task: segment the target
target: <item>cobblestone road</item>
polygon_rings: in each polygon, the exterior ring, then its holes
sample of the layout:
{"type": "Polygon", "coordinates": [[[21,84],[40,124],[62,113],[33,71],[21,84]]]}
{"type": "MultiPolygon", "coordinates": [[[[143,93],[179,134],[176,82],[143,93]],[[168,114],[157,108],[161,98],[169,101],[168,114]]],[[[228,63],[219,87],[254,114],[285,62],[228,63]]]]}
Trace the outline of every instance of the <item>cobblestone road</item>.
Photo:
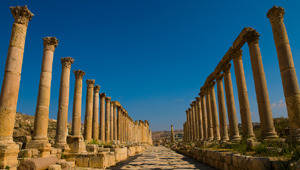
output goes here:
{"type": "Polygon", "coordinates": [[[130,158],[125,162],[114,167],[107,168],[111,170],[123,169],[127,169],[127,170],[131,169],[138,170],[136,169],[144,170],[148,170],[153,169],[157,170],[162,169],[174,169],[179,170],[179,169],[183,170],[187,169],[188,170],[192,169],[207,170],[215,170],[215,169],[209,166],[203,164],[199,162],[184,155],[177,153],[174,151],[170,149],[163,147],[151,147],[136,156],[130,158]]]}

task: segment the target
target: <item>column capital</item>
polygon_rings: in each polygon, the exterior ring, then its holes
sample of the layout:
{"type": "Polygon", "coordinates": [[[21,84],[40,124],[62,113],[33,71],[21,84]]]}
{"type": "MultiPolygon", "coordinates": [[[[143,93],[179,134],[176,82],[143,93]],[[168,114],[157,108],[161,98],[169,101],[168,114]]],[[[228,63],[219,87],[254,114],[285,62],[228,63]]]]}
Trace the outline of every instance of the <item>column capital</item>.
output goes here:
{"type": "Polygon", "coordinates": [[[195,97],[196,101],[200,101],[200,97],[195,97]]]}
{"type": "Polygon", "coordinates": [[[25,24],[27,26],[29,21],[31,21],[31,20],[34,15],[27,7],[26,5],[21,7],[20,6],[12,7],[10,7],[11,11],[12,14],[15,20],[15,23],[21,24],[25,24]]]}
{"type": "Polygon", "coordinates": [[[123,106],[117,106],[117,109],[121,111],[122,107],[123,106]]]}
{"type": "Polygon", "coordinates": [[[208,89],[207,90],[211,88],[214,88],[215,82],[216,81],[210,81],[212,82],[208,83],[208,89]]]}
{"type": "Polygon", "coordinates": [[[87,86],[88,87],[94,87],[95,80],[93,79],[88,79],[86,80],[87,86]]]}
{"type": "Polygon", "coordinates": [[[110,102],[111,101],[111,97],[105,97],[106,102],[110,102]]]}
{"type": "Polygon", "coordinates": [[[60,40],[56,39],[56,37],[44,37],[43,40],[44,50],[49,50],[54,52],[56,47],[57,47],[59,41],[60,40]]]}
{"type": "Polygon", "coordinates": [[[173,125],[170,126],[173,127],[173,125]]]}
{"type": "Polygon", "coordinates": [[[189,110],[186,110],[186,114],[190,113],[189,112],[189,110]]]}
{"type": "Polygon", "coordinates": [[[232,55],[232,59],[241,59],[242,57],[242,50],[240,49],[234,49],[232,55]]]}
{"type": "Polygon", "coordinates": [[[73,70],[73,72],[75,75],[75,79],[82,79],[85,74],[85,72],[79,69],[77,70],[73,70]]]}
{"type": "Polygon", "coordinates": [[[188,108],[188,111],[192,111],[192,109],[190,108],[188,108]]]}
{"type": "Polygon", "coordinates": [[[63,66],[64,67],[71,68],[71,64],[75,63],[74,62],[74,59],[70,57],[63,57],[65,58],[61,58],[61,62],[63,66]]]}
{"type": "Polygon", "coordinates": [[[224,73],[225,72],[230,73],[231,63],[227,63],[225,64],[224,64],[222,69],[224,73]]]}
{"type": "Polygon", "coordinates": [[[139,123],[141,124],[145,123],[141,120],[139,120],[139,123]]]}
{"type": "Polygon", "coordinates": [[[243,36],[243,38],[249,43],[254,43],[252,42],[257,43],[258,43],[259,37],[260,36],[258,32],[255,30],[254,30],[247,32],[248,33],[243,36]]]}
{"type": "Polygon", "coordinates": [[[284,8],[280,7],[277,7],[276,5],[274,6],[270,9],[268,10],[267,14],[267,18],[269,18],[271,23],[274,21],[283,21],[284,15],[285,13],[284,8]]]}
{"type": "Polygon", "coordinates": [[[194,101],[191,101],[193,102],[189,105],[192,107],[194,106],[194,101]]]}
{"type": "Polygon", "coordinates": [[[95,86],[94,87],[94,93],[99,93],[100,89],[100,87],[101,86],[97,85],[95,86]]]}
{"type": "Polygon", "coordinates": [[[100,96],[101,98],[106,96],[106,93],[100,93],[100,96]]]}
{"type": "Polygon", "coordinates": [[[218,73],[215,78],[217,81],[222,81],[223,77],[223,74],[218,73]]]}

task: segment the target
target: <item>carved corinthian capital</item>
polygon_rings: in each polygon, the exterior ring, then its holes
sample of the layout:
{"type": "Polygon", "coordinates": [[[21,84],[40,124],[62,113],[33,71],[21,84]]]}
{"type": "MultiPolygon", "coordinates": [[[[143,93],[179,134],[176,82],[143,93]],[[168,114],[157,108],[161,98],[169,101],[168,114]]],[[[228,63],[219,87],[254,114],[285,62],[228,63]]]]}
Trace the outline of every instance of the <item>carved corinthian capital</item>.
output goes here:
{"type": "Polygon", "coordinates": [[[111,97],[105,97],[106,102],[110,102],[111,101],[111,97]]]}
{"type": "Polygon", "coordinates": [[[223,74],[218,73],[215,78],[218,82],[219,81],[222,80],[223,76],[223,74]]]}
{"type": "Polygon", "coordinates": [[[64,67],[71,68],[71,64],[75,63],[74,62],[74,59],[70,57],[64,57],[66,58],[61,58],[61,62],[63,66],[64,67]]]}
{"type": "Polygon", "coordinates": [[[85,74],[85,72],[79,69],[77,70],[73,70],[73,72],[75,75],[75,79],[82,79],[85,74]]]}
{"type": "Polygon", "coordinates": [[[283,21],[284,15],[285,13],[284,8],[280,7],[277,7],[276,5],[274,6],[270,9],[269,10],[267,14],[267,18],[269,18],[271,22],[276,21],[283,21]]]}
{"type": "Polygon", "coordinates": [[[95,80],[93,79],[88,79],[86,80],[87,86],[88,87],[94,87],[95,80]]]}
{"type": "Polygon", "coordinates": [[[58,44],[59,40],[54,37],[47,37],[43,38],[44,42],[43,41],[44,49],[45,50],[50,50],[54,52],[54,51],[58,44]]]}
{"type": "Polygon", "coordinates": [[[233,53],[232,54],[232,58],[235,59],[241,59],[242,57],[242,50],[240,49],[234,49],[233,53]]]}
{"type": "Polygon", "coordinates": [[[11,11],[12,14],[15,20],[15,23],[21,24],[25,24],[27,26],[29,21],[31,20],[34,15],[27,7],[26,5],[21,7],[20,6],[12,7],[10,7],[11,11]]]}
{"type": "Polygon", "coordinates": [[[249,31],[246,35],[245,33],[244,38],[248,43],[250,43],[255,42],[253,43],[258,43],[259,37],[260,36],[258,32],[255,30],[251,30],[253,31],[249,31]]]}
{"type": "Polygon", "coordinates": [[[100,89],[100,87],[101,86],[97,85],[95,86],[94,87],[94,93],[99,93],[100,89]]]}
{"type": "Polygon", "coordinates": [[[230,72],[231,64],[232,63],[228,63],[224,64],[222,70],[223,68],[223,72],[230,72]]]}

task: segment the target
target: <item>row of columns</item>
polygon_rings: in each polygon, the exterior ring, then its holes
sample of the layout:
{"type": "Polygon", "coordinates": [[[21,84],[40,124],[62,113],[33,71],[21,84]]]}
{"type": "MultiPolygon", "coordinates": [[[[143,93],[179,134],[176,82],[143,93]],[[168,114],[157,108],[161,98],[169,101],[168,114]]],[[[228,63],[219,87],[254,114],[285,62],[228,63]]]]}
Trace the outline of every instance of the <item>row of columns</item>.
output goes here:
{"type": "MultiPolygon", "coordinates": [[[[218,141],[222,142],[233,141],[237,141],[241,140],[239,133],[232,84],[230,69],[231,63],[223,63],[222,73],[215,73],[214,80],[205,84],[200,90],[200,100],[198,96],[190,105],[192,107],[186,110],[186,117],[187,121],[183,124],[185,134],[183,140],[187,142],[190,141],[218,141]],[[219,115],[218,116],[215,95],[215,83],[217,83],[217,91],[219,115]],[[228,136],[226,113],[226,106],[228,115],[230,136],[228,136]],[[225,96],[224,97],[223,79],[224,77],[225,96]],[[226,105],[225,104],[225,97],[226,95],[226,105]]],[[[284,92],[290,124],[290,135],[286,141],[294,143],[299,142],[300,136],[300,93],[292,56],[288,39],[284,23],[283,24],[284,8],[275,6],[268,11],[267,16],[270,20],[272,27],[278,58],[284,92]]],[[[255,29],[246,33],[243,37],[244,41],[248,44],[257,100],[261,127],[261,139],[272,139],[278,137],[274,126],[273,119],[269,97],[261,55],[258,41],[260,36],[255,29]]],[[[253,131],[248,95],[243,65],[242,58],[242,49],[234,49],[231,58],[233,62],[236,78],[243,137],[251,140],[255,138],[253,131]]]]}
{"type": "MultiPolygon", "coordinates": [[[[17,6],[10,8],[15,21],[12,28],[11,39],[9,45],[5,69],[0,98],[0,160],[2,168],[9,166],[11,170],[16,170],[18,163],[17,159],[19,150],[19,146],[12,140],[13,133],[20,82],[25,40],[28,23],[34,15],[28,10],[27,6],[21,7],[17,6]]],[[[119,102],[115,101],[111,101],[111,97],[106,97],[104,93],[99,94],[100,86],[94,84],[96,80],[86,80],[87,86],[84,131],[84,140],[91,141],[91,139],[109,142],[113,140],[118,140],[123,142],[142,143],[152,143],[151,134],[148,121],[140,121],[139,123],[128,116],[128,112],[122,108],[119,102]],[[100,94],[100,127],[99,124],[99,96],[100,94]]],[[[61,58],[62,70],[59,95],[59,104],[58,109],[56,134],[54,147],[59,148],[64,152],[72,151],[77,152],[74,148],[75,144],[85,147],[81,133],[81,114],[82,92],[82,80],[85,73],[81,70],[74,70],[75,78],[75,84],[72,123],[72,134],[68,136],[67,122],[68,118],[69,92],[71,66],[74,62],[74,59],[70,57],[61,58]],[[68,143],[72,141],[71,148],[69,147],[68,143]]],[[[58,44],[58,40],[54,37],[44,37],[43,42],[44,48],[37,101],[34,126],[34,131],[32,139],[26,148],[35,148],[39,150],[41,157],[46,157],[50,155],[51,144],[48,141],[47,135],[49,114],[50,94],[52,74],[53,59],[55,50],[58,44]]],[[[83,147],[80,151],[86,151],[83,147]]]]}

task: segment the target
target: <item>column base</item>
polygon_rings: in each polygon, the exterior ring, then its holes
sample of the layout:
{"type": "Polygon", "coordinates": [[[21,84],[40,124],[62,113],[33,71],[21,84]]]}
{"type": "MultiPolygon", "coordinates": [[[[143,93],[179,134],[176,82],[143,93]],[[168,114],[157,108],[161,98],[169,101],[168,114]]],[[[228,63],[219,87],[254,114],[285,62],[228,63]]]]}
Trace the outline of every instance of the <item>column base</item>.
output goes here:
{"type": "Polygon", "coordinates": [[[0,169],[4,169],[6,167],[10,167],[10,170],[17,170],[18,162],[18,161],[19,145],[11,141],[7,143],[1,142],[0,143],[0,169]]]}
{"type": "Polygon", "coordinates": [[[278,138],[278,136],[276,132],[262,132],[261,134],[261,138],[264,139],[271,139],[278,138]]]}
{"type": "Polygon", "coordinates": [[[234,135],[236,136],[230,136],[230,142],[239,142],[241,139],[242,138],[238,135],[234,135]]]}
{"type": "Polygon", "coordinates": [[[36,149],[40,151],[40,157],[49,157],[50,155],[51,145],[48,141],[42,140],[32,140],[26,145],[26,149],[36,149]]]}
{"type": "Polygon", "coordinates": [[[73,153],[83,153],[87,152],[86,149],[86,145],[84,141],[83,140],[83,136],[74,136],[68,135],[67,138],[67,144],[69,145],[70,151],[68,152],[73,153]]]}
{"type": "Polygon", "coordinates": [[[69,145],[66,143],[56,143],[54,146],[54,148],[61,149],[62,151],[62,153],[68,153],[70,150],[69,145]]]}
{"type": "Polygon", "coordinates": [[[286,138],[286,142],[288,143],[295,144],[300,144],[300,129],[290,129],[290,135],[286,138]]]}

